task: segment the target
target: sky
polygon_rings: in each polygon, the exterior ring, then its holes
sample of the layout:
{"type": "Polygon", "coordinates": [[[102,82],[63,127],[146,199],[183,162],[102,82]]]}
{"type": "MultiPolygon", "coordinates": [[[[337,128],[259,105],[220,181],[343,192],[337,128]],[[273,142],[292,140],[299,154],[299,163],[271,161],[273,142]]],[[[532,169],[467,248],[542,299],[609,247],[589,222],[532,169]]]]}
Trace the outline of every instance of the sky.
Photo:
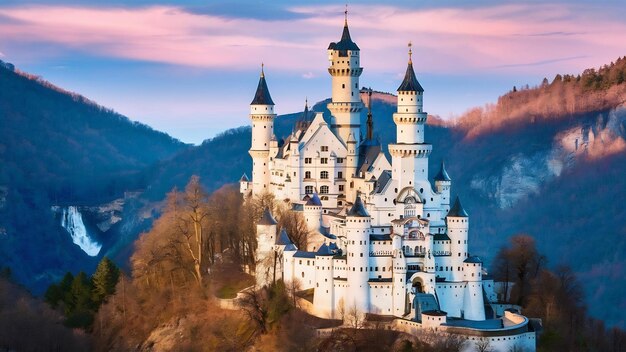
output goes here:
{"type": "MultiPolygon", "coordinates": [[[[13,63],[21,70],[37,75],[61,87],[81,94],[103,105],[189,143],[199,143],[229,128],[249,124],[249,108],[263,62],[269,88],[279,114],[301,111],[305,100],[317,102],[330,96],[330,80],[326,50],[329,43],[340,39],[344,20],[345,1],[314,1],[108,0],[0,0],[0,60],[13,63]]],[[[494,102],[514,86],[539,84],[544,77],[551,79],[558,73],[580,73],[586,68],[602,66],[626,54],[626,8],[621,1],[493,1],[429,0],[383,1],[348,1],[348,20],[352,39],[361,47],[361,64],[364,68],[360,84],[380,91],[395,92],[406,70],[408,42],[413,44],[413,62],[419,81],[425,89],[425,110],[446,119],[457,117],[469,108],[494,102]]]]}

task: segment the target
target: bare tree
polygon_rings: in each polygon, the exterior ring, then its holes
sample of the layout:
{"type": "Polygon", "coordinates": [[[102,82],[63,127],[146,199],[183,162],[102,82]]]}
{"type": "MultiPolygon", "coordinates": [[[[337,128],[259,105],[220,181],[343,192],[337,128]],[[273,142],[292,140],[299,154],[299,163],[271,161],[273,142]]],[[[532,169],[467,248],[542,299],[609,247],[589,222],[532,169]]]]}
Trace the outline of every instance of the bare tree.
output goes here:
{"type": "Polygon", "coordinates": [[[279,214],[279,221],[278,227],[285,230],[292,242],[299,248],[303,250],[306,250],[308,243],[308,239],[310,231],[302,213],[289,210],[282,210],[279,214]]]}
{"type": "Polygon", "coordinates": [[[490,343],[487,337],[479,340],[475,342],[476,350],[479,352],[491,352],[492,350],[490,343]]]}

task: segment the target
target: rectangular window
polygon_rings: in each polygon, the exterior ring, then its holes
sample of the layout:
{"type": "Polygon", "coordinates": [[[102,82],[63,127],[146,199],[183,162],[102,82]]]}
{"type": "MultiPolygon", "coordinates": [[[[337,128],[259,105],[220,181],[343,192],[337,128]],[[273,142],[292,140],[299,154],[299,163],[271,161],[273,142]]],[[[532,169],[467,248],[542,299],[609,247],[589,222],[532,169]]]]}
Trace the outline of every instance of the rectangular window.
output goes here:
{"type": "Polygon", "coordinates": [[[328,146],[321,146],[321,151],[326,152],[328,151],[328,146]]]}
{"type": "Polygon", "coordinates": [[[343,179],[343,172],[341,171],[340,170],[337,174],[337,178],[342,179],[343,179]]]}
{"type": "Polygon", "coordinates": [[[343,192],[344,190],[344,185],[339,185],[339,192],[343,192]]]}
{"type": "Polygon", "coordinates": [[[321,164],[328,164],[328,158],[321,158],[320,161],[321,164]]]}
{"type": "Polygon", "coordinates": [[[305,164],[311,164],[312,162],[312,158],[305,158],[305,164]]]}
{"type": "Polygon", "coordinates": [[[337,158],[336,161],[339,165],[340,164],[344,162],[344,158],[337,158]]]}

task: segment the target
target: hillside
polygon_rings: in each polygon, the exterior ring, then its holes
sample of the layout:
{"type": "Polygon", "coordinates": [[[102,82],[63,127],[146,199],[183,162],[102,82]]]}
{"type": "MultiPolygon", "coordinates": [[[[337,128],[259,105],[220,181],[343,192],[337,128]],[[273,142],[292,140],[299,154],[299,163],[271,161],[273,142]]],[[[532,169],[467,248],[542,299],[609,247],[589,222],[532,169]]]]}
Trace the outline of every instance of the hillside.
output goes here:
{"type": "Polygon", "coordinates": [[[0,266],[7,265],[12,267],[16,278],[34,288],[43,289],[55,277],[70,269],[91,268],[95,262],[74,245],[50,210],[54,204],[97,204],[123,195],[124,191],[144,187],[137,175],[140,170],[155,162],[169,157],[187,146],[176,139],[100,106],[82,96],[65,91],[39,78],[16,70],[12,65],[0,62],[0,266]]]}

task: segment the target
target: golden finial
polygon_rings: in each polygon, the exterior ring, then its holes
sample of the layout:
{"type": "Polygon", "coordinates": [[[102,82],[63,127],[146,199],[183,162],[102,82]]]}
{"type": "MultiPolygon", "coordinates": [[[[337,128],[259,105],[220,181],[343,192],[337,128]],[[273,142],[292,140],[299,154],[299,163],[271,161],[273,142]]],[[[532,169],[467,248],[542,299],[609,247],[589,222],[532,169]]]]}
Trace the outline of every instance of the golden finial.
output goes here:
{"type": "Polygon", "coordinates": [[[410,41],[408,44],[409,50],[408,52],[409,56],[409,63],[412,64],[412,44],[410,41]]]}
{"type": "Polygon", "coordinates": [[[262,61],[261,68],[261,77],[264,77],[264,64],[262,61]]]}
{"type": "Polygon", "coordinates": [[[346,4],[345,7],[344,16],[345,14],[345,19],[344,23],[346,27],[347,26],[347,22],[348,8],[348,4],[346,4]]]}

